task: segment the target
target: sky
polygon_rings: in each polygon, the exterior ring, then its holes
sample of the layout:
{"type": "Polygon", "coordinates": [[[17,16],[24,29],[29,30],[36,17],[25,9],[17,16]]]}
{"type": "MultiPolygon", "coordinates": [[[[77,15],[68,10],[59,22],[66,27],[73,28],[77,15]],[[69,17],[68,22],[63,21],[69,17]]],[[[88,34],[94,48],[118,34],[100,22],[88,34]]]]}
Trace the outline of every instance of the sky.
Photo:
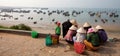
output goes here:
{"type": "Polygon", "coordinates": [[[120,8],[119,4],[120,6],[120,0],[0,0],[0,6],[4,6],[17,7],[72,7],[87,8],[120,8]]]}

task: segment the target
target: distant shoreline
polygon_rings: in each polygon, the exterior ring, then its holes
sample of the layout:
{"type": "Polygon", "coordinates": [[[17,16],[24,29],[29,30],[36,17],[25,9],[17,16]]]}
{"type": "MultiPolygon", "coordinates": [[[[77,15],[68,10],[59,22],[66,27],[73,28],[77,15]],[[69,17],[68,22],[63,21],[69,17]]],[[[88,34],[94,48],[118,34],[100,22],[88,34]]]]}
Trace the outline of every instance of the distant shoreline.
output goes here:
{"type": "MultiPolygon", "coordinates": [[[[37,31],[38,30],[42,31],[41,30],[43,31],[47,29],[48,30],[52,30],[53,32],[56,26],[55,24],[43,24],[38,26],[34,25],[30,26],[29,24],[25,24],[31,27],[32,29],[37,31]],[[44,25],[44,26],[43,27],[43,25],[44,25]]],[[[106,31],[111,32],[120,32],[120,28],[119,30],[120,26],[114,25],[101,25],[106,31]]],[[[12,24],[3,23],[5,24],[0,24],[0,25],[8,27],[12,26],[12,24]]],[[[79,28],[80,27],[83,25],[79,24],[79,28]]],[[[97,25],[92,25],[94,27],[97,25]]],[[[16,23],[16,25],[17,25],[17,24],[16,23]]],[[[62,29],[62,26],[61,27],[62,29]]]]}

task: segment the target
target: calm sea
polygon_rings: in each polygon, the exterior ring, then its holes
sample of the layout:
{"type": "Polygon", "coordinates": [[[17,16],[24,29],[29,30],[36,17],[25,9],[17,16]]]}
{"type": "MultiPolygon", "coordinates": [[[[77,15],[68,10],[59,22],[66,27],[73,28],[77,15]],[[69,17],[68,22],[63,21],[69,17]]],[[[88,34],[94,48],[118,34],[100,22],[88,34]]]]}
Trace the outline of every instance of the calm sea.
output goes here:
{"type": "Polygon", "coordinates": [[[69,19],[76,19],[79,24],[85,24],[83,23],[88,22],[93,25],[98,25],[96,24],[105,25],[111,25],[111,24],[113,25],[120,26],[119,23],[120,25],[120,9],[118,8],[119,9],[113,8],[1,8],[0,11],[0,24],[4,24],[5,26],[5,24],[12,25],[23,23],[28,25],[32,27],[40,27],[44,26],[43,27],[47,25],[52,24],[57,21],[60,21],[61,23],[69,19]]]}

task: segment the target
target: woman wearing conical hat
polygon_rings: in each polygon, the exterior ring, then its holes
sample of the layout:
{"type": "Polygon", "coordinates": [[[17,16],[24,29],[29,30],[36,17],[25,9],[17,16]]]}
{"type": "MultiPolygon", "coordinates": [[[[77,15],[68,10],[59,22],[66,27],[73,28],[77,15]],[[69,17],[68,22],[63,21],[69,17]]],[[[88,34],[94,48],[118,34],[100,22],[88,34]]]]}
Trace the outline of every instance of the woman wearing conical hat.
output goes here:
{"type": "Polygon", "coordinates": [[[80,27],[77,31],[76,37],[76,41],[74,42],[78,42],[83,43],[84,39],[85,41],[86,36],[86,32],[83,27],[80,27]]]}
{"type": "Polygon", "coordinates": [[[78,25],[75,19],[71,19],[70,22],[71,24],[77,27],[78,27],[78,25]]]}
{"type": "Polygon", "coordinates": [[[83,26],[86,31],[87,32],[89,28],[93,27],[87,22],[85,22],[83,26]]]}
{"type": "Polygon", "coordinates": [[[77,26],[76,28],[73,24],[69,29],[67,33],[64,38],[65,38],[68,43],[73,44],[74,44],[73,40],[73,36],[77,35],[76,34],[77,26]]]}
{"type": "Polygon", "coordinates": [[[74,19],[69,20],[65,21],[62,25],[62,30],[63,36],[64,38],[67,33],[69,29],[72,25],[76,25],[74,26],[78,27],[77,24],[76,20],[74,19]]]}
{"type": "Polygon", "coordinates": [[[76,39],[74,42],[74,49],[77,53],[82,54],[84,52],[85,48],[84,42],[86,35],[85,37],[86,33],[86,32],[83,27],[81,27],[77,30],[76,39]]]}
{"type": "Polygon", "coordinates": [[[106,42],[108,38],[106,33],[104,29],[99,25],[96,26],[96,27],[98,35],[100,39],[100,42],[101,44],[106,42]]]}
{"type": "Polygon", "coordinates": [[[96,33],[96,29],[92,27],[93,28],[89,28],[87,33],[87,37],[85,41],[84,39],[84,43],[86,46],[87,50],[97,50],[100,45],[99,38],[98,34],[96,33]]]}

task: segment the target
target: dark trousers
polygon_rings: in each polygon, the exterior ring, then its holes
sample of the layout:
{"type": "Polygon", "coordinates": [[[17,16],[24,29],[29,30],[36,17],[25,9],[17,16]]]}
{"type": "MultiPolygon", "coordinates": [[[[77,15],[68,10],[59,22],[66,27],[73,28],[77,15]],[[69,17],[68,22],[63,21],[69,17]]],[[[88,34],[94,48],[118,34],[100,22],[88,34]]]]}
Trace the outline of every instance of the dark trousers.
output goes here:
{"type": "Polygon", "coordinates": [[[66,42],[73,45],[74,43],[75,42],[66,40],[66,42]]]}

